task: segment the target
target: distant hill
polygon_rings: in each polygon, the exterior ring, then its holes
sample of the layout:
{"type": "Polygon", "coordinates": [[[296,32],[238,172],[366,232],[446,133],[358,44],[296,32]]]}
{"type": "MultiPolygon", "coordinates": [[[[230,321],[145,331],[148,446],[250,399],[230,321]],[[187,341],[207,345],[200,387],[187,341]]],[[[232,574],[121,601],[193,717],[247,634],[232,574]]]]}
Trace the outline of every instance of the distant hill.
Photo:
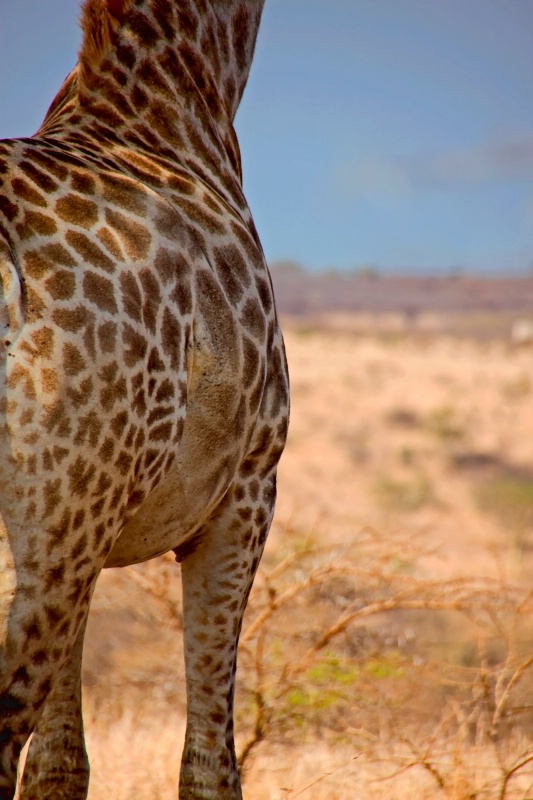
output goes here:
{"type": "Polygon", "coordinates": [[[383,275],[371,269],[347,273],[331,271],[312,274],[293,262],[278,262],[270,265],[279,311],[283,314],[298,316],[334,312],[370,312],[377,313],[400,312],[408,316],[426,312],[507,311],[533,315],[533,275],[524,277],[490,277],[470,275],[444,276],[383,275]]]}

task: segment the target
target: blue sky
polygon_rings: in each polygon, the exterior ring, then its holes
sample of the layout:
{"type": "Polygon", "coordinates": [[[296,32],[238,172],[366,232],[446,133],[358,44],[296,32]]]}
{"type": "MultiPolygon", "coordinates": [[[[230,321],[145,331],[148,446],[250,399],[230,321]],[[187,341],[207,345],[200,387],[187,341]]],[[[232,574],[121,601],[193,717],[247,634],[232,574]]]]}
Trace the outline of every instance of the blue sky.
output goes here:
{"type": "MultiPolygon", "coordinates": [[[[269,260],[293,259],[313,269],[374,265],[382,269],[437,272],[459,269],[509,273],[533,268],[533,2],[529,0],[267,0],[252,76],[237,121],[244,161],[245,187],[269,260]]],[[[61,81],[76,60],[78,0],[0,0],[0,137],[32,134],[61,81]]]]}

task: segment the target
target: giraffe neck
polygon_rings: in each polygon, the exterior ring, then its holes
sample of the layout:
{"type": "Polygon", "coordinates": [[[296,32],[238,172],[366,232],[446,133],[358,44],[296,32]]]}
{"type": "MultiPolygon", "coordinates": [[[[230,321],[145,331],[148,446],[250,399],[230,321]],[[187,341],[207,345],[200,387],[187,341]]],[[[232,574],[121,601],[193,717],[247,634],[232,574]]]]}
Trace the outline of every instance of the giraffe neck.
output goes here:
{"type": "Polygon", "coordinates": [[[83,41],[77,66],[68,78],[52,104],[38,135],[78,142],[89,139],[89,145],[104,140],[107,147],[117,144],[179,161],[188,155],[190,160],[210,165],[225,163],[240,182],[240,156],[233,128],[233,121],[248,78],[264,0],[86,0],[82,14],[83,41]]]}

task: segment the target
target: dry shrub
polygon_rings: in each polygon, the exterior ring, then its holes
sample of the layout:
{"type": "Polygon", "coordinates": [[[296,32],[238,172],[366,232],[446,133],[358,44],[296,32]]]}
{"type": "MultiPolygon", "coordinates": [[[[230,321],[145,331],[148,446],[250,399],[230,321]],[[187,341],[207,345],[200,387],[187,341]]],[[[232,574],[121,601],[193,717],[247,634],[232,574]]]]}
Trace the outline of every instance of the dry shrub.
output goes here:
{"type": "MultiPolygon", "coordinates": [[[[533,752],[527,736],[533,717],[529,701],[533,689],[532,658],[527,655],[528,619],[532,604],[532,596],[501,581],[486,579],[425,580],[419,573],[420,543],[415,537],[395,543],[366,528],[342,551],[301,541],[277,563],[260,573],[252,594],[241,641],[237,729],[242,730],[240,764],[250,784],[254,781],[254,758],[264,745],[296,746],[324,741],[331,749],[350,748],[368,776],[369,785],[379,780],[381,796],[396,796],[394,785],[408,772],[415,770],[429,778],[428,796],[497,798],[524,797],[523,790],[533,773],[533,752]]],[[[285,797],[297,796],[286,790],[285,797]]]]}

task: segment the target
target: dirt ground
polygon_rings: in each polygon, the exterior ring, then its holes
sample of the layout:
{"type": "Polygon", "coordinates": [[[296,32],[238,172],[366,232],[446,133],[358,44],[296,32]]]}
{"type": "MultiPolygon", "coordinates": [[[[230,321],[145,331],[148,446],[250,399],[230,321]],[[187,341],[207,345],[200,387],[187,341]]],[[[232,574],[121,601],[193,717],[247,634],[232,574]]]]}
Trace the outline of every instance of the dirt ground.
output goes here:
{"type": "Polygon", "coordinates": [[[505,526],[505,511],[490,513],[483,502],[483,487],[495,486],[509,474],[533,478],[531,441],[533,434],[533,353],[530,347],[513,348],[505,338],[490,341],[389,331],[376,335],[356,334],[339,327],[317,330],[301,327],[286,330],[286,344],[291,374],[292,411],[289,442],[280,466],[277,522],[268,547],[279,547],[279,526],[291,518],[300,530],[313,526],[326,540],[339,543],[362,527],[371,525],[392,538],[400,531],[420,532],[433,554],[426,566],[434,575],[459,574],[500,574],[529,582],[532,520],[505,526]]]}

